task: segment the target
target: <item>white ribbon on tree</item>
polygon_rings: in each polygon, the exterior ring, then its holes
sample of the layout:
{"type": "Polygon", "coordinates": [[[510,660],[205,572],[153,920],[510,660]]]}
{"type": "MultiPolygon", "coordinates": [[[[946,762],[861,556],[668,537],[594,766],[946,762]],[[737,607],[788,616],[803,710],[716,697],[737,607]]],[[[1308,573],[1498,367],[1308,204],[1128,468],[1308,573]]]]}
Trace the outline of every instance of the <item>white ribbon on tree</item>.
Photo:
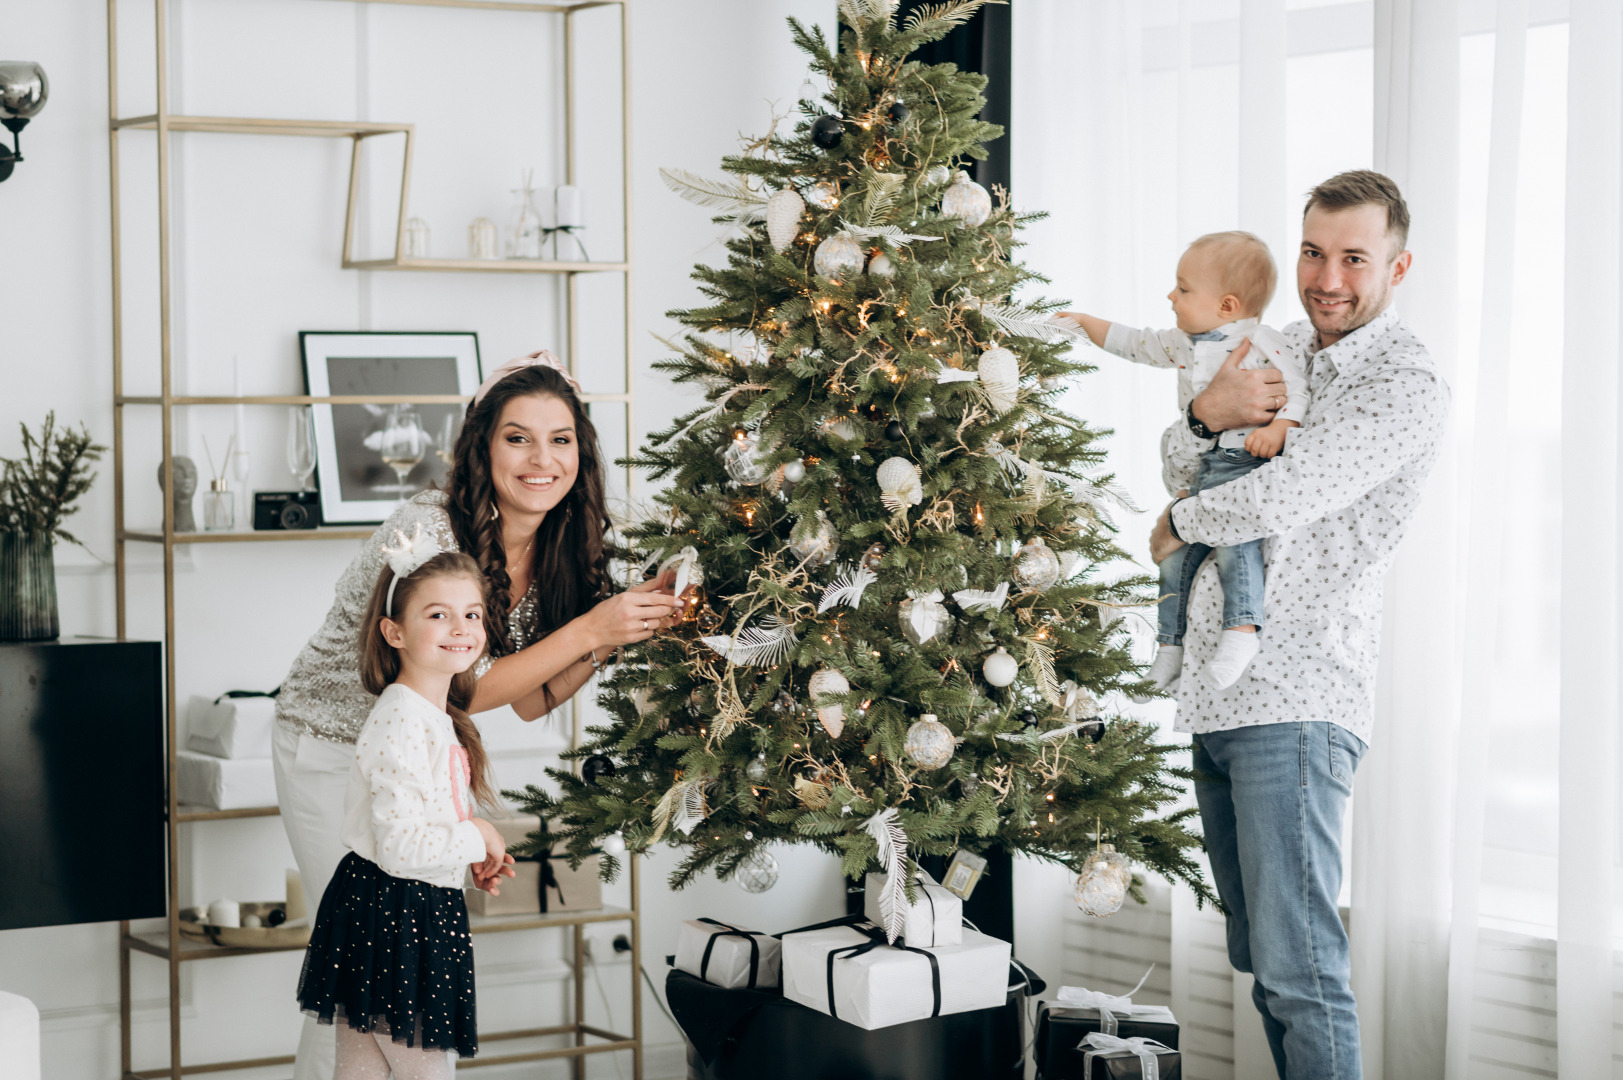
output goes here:
{"type": "Polygon", "coordinates": [[[661,573],[667,570],[675,570],[674,595],[680,597],[689,585],[703,583],[703,573],[698,564],[699,554],[694,546],[684,546],[675,554],[664,560],[661,566],[661,573]]]}
{"type": "Polygon", "coordinates": [[[940,605],[945,596],[939,588],[925,593],[909,591],[907,596],[915,602],[910,606],[907,616],[907,622],[916,633],[920,641],[927,641],[942,629],[942,613],[943,609],[940,605]]]}
{"type": "Polygon", "coordinates": [[[1141,1063],[1141,1080],[1160,1080],[1157,1056],[1161,1051],[1174,1052],[1172,1048],[1153,1039],[1138,1037],[1125,1039],[1099,1032],[1089,1034],[1077,1048],[1084,1049],[1084,1057],[1082,1075],[1090,1077],[1092,1062],[1095,1057],[1121,1052],[1129,1052],[1138,1057],[1141,1063]]]}
{"type": "Polygon", "coordinates": [[[1137,993],[1147,981],[1155,966],[1151,964],[1134,988],[1124,995],[1111,995],[1081,987],[1062,986],[1056,997],[1056,1004],[1070,1008],[1092,1008],[1099,1012],[1101,1031],[1113,1037],[1118,1029],[1115,1013],[1127,1013],[1133,1008],[1132,995],[1137,993]]]}

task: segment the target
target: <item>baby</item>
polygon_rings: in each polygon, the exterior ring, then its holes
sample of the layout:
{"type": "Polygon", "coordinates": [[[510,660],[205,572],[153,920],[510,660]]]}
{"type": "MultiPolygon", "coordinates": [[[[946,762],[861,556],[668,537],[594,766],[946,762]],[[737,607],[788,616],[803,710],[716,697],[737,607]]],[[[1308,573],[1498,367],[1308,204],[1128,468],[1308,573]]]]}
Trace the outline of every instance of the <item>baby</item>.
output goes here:
{"type": "MultiPolygon", "coordinates": [[[[1179,459],[1175,451],[1178,419],[1162,438],[1162,451],[1168,490],[1182,496],[1235,481],[1282,451],[1288,430],[1299,425],[1308,410],[1308,385],[1303,356],[1276,331],[1258,322],[1276,287],[1276,270],[1267,246],[1250,232],[1230,231],[1205,235],[1194,241],[1179,261],[1175,286],[1168,296],[1177,319],[1176,330],[1138,330],[1079,313],[1065,313],[1079,322],[1094,343],[1119,356],[1151,366],[1178,368],[1179,409],[1185,412],[1243,340],[1252,344],[1239,365],[1248,369],[1274,365],[1283,375],[1286,400],[1267,426],[1224,430],[1197,461],[1179,459]]],[[[1196,574],[1208,553],[1215,551],[1223,597],[1223,634],[1204,675],[1217,690],[1234,685],[1259,650],[1257,634],[1263,624],[1264,575],[1261,539],[1225,548],[1188,543],[1160,564],[1159,646],[1148,676],[1160,689],[1175,693],[1180,681],[1189,596],[1196,574]]]]}

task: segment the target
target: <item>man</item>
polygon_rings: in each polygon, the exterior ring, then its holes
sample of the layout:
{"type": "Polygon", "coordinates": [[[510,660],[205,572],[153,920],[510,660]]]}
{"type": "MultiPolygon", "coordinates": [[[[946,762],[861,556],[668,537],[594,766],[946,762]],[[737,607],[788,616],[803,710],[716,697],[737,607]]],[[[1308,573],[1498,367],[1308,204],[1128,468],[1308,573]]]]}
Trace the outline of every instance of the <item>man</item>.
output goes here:
{"type": "MultiPolygon", "coordinates": [[[[1223,619],[1211,566],[1203,568],[1191,599],[1177,727],[1192,732],[1197,795],[1215,882],[1228,910],[1228,949],[1233,966],[1256,975],[1254,994],[1280,1077],[1290,1080],[1353,1080],[1361,1075],[1358,1022],[1351,990],[1348,939],[1338,916],[1342,814],[1373,723],[1373,690],[1385,576],[1439,450],[1450,395],[1424,347],[1391,308],[1393,290],[1409,271],[1408,210],[1395,183],[1378,173],[1357,170],[1333,177],[1308,194],[1297,271],[1298,293],[1309,318],[1284,332],[1307,352],[1311,399],[1304,425],[1292,432],[1283,454],[1239,480],[1171,503],[1150,537],[1157,563],[1186,542],[1226,546],[1267,537],[1265,619],[1258,655],[1236,685],[1216,691],[1197,675],[1215,648],[1223,619]]],[[[1184,449],[1198,453],[1222,429],[1267,423],[1286,398],[1278,371],[1239,369],[1243,345],[1188,409],[1184,449]]]]}

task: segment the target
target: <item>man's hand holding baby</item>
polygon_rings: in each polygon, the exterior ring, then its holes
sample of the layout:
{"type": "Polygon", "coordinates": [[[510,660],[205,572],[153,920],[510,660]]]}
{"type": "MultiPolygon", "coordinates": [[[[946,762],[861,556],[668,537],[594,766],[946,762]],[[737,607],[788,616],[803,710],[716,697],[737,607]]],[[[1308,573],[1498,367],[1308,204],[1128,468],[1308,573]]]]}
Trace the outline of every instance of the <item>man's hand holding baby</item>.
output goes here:
{"type": "Polygon", "coordinates": [[[1206,387],[1192,402],[1191,409],[1195,418],[1213,432],[1256,425],[1267,425],[1273,420],[1275,412],[1286,404],[1287,396],[1283,374],[1273,366],[1243,370],[1240,365],[1252,346],[1248,339],[1232,351],[1206,387]]]}

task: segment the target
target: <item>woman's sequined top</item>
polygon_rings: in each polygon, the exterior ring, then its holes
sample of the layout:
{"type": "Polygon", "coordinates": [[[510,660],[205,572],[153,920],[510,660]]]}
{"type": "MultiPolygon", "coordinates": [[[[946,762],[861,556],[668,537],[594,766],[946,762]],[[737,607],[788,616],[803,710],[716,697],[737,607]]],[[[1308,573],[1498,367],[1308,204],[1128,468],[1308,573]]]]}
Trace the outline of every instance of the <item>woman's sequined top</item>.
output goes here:
{"type": "MultiPolygon", "coordinates": [[[[276,707],[277,719],[300,732],[337,743],[353,744],[377,700],[360,683],[357,645],[361,619],[386,560],[381,550],[384,544],[394,542],[397,530],[409,538],[419,524],[447,551],[459,550],[446,509],[447,496],[441,491],[425,491],[398,507],[366,543],[338,580],[333,603],[320,629],[305,645],[282,684],[276,707]]],[[[524,648],[538,639],[538,595],[535,581],[510,612],[507,625],[515,650],[524,648]]],[[[482,676],[492,662],[489,655],[478,662],[475,671],[482,676]]]]}

